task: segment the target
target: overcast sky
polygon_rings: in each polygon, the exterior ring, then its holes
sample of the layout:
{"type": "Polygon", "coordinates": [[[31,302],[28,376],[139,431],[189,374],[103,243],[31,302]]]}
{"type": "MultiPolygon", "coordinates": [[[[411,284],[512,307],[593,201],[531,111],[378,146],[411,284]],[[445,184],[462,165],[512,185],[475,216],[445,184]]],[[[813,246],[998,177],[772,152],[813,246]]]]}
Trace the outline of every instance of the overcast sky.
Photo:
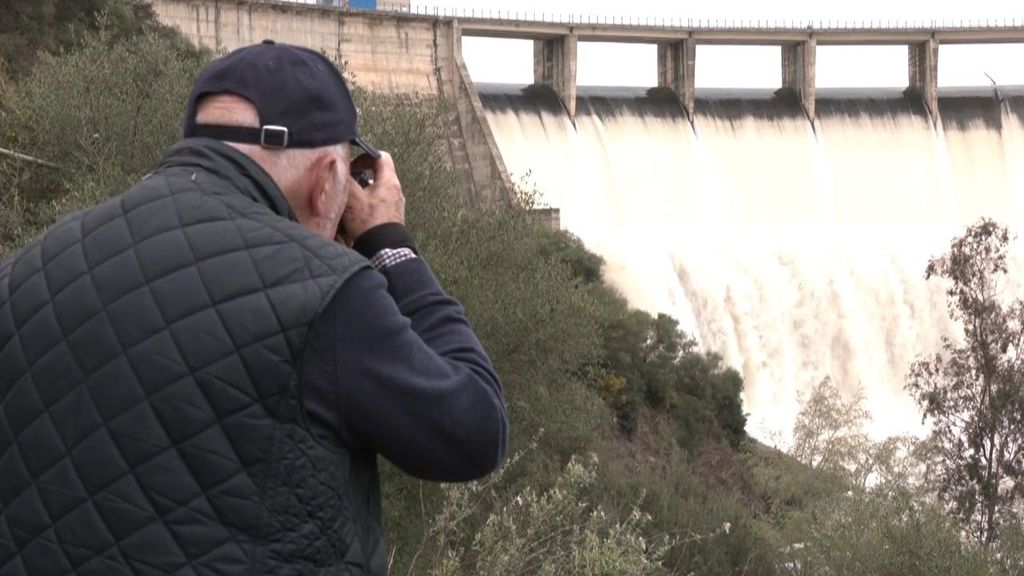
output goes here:
{"type": "MultiPolygon", "coordinates": [[[[1024,3],[1019,0],[971,0],[954,2],[947,0],[870,0],[844,1],[810,0],[720,0],[697,2],[658,0],[445,0],[438,2],[413,2],[414,6],[444,7],[450,10],[494,10],[545,14],[741,20],[831,21],[836,22],[895,21],[1002,22],[1024,25],[1024,3]]],[[[871,46],[863,47],[817,47],[817,85],[821,87],[904,86],[907,81],[907,49],[903,46],[871,46]]],[[[698,46],[696,78],[697,87],[778,87],[781,82],[780,49],[775,47],[698,46]]],[[[939,83],[945,86],[989,85],[985,72],[1002,84],[1024,84],[1024,45],[940,46],[939,83]]],[[[651,45],[580,43],[578,57],[578,82],[582,85],[649,86],[656,84],[656,48],[651,45]]],[[[472,38],[464,38],[464,54],[472,76],[479,82],[532,83],[532,45],[531,41],[472,38]]]]}

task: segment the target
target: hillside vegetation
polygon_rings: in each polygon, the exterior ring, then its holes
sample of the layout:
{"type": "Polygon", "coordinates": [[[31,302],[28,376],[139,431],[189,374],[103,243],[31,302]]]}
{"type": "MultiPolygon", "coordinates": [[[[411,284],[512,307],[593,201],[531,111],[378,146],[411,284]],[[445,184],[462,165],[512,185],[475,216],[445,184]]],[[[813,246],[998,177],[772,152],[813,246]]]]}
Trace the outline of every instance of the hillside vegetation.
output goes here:
{"type": "MultiPolygon", "coordinates": [[[[511,419],[514,457],[499,474],[475,484],[444,486],[415,481],[384,465],[384,497],[394,574],[577,574],[912,575],[1024,573],[1008,553],[997,556],[967,542],[941,509],[896,479],[882,489],[857,481],[847,465],[817,466],[814,455],[801,461],[747,438],[741,400],[742,378],[680,331],[674,320],[630,309],[622,297],[602,282],[602,260],[567,233],[551,230],[531,215],[531,195],[519,191],[517,201],[499,205],[473,205],[456,195],[459,167],[449,166],[446,143],[449,114],[441,101],[369,93],[355,89],[366,138],[394,154],[408,199],[408,219],[422,252],[448,291],[462,302],[503,379],[511,419]]],[[[72,45],[49,38],[24,39],[31,31],[0,29],[18,39],[16,51],[0,51],[19,72],[0,83],[0,146],[57,164],[57,169],[0,155],[0,257],[19,248],[63,215],[119,194],[156,165],[164,149],[180,137],[181,116],[192,79],[209,57],[151,22],[131,4],[110,2],[54,4],[54,19],[85,24],[72,45]],[[134,15],[92,26],[102,6],[134,15]]]]}

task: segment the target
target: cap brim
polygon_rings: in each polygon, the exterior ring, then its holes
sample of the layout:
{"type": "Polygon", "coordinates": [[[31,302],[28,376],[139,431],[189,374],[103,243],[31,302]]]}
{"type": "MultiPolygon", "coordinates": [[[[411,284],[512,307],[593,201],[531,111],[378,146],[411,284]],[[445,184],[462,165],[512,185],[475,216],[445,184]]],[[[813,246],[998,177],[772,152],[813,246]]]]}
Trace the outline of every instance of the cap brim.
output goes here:
{"type": "Polygon", "coordinates": [[[365,153],[376,159],[381,159],[381,152],[373,146],[371,145],[359,136],[355,136],[350,142],[351,144],[363,149],[365,153]]]}

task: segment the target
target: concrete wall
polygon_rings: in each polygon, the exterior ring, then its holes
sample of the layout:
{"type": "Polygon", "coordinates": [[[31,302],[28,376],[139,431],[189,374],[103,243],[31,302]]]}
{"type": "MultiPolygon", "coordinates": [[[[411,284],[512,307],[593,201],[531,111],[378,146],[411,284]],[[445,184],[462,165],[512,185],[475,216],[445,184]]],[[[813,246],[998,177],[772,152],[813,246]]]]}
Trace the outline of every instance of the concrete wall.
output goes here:
{"type": "Polygon", "coordinates": [[[468,164],[472,171],[472,179],[475,184],[475,192],[477,199],[487,201],[509,199],[512,188],[512,182],[502,158],[492,131],[486,118],[484,109],[462,58],[461,52],[456,52],[456,63],[458,74],[456,81],[458,116],[468,158],[468,164]]]}
{"type": "Polygon", "coordinates": [[[816,40],[813,38],[797,43],[782,46],[782,81],[783,87],[793,90],[797,96],[809,120],[813,123],[816,117],[815,107],[816,99],[816,40]]]}
{"type": "Polygon", "coordinates": [[[552,88],[560,98],[571,120],[575,121],[576,109],[577,75],[577,37],[570,34],[556,38],[534,41],[534,82],[552,88]]]}
{"type": "Polygon", "coordinates": [[[694,119],[695,99],[695,83],[696,43],[691,39],[685,39],[680,41],[667,43],[660,43],[657,47],[658,71],[658,86],[672,89],[680,99],[683,108],[690,119],[694,119]]]}
{"type": "Polygon", "coordinates": [[[472,196],[477,200],[488,201],[506,199],[511,189],[511,180],[502,159],[479,97],[462,57],[460,28],[456,22],[448,20],[439,23],[437,36],[438,64],[438,82],[446,102],[454,103],[453,118],[453,137],[450,142],[453,161],[456,166],[469,169],[469,181],[473,182],[472,196]]]}
{"type": "Polygon", "coordinates": [[[332,7],[293,4],[285,5],[255,0],[150,0],[158,17],[164,23],[177,27],[198,45],[220,52],[225,52],[269,38],[281,42],[309,47],[346,62],[346,72],[363,86],[376,91],[428,94],[438,94],[435,69],[435,21],[429,18],[401,17],[380,13],[348,12],[332,7]]]}
{"type": "Polygon", "coordinates": [[[937,79],[938,73],[938,43],[933,38],[921,43],[908,46],[909,81],[909,89],[918,93],[922,98],[926,108],[936,124],[939,120],[937,79]]]}

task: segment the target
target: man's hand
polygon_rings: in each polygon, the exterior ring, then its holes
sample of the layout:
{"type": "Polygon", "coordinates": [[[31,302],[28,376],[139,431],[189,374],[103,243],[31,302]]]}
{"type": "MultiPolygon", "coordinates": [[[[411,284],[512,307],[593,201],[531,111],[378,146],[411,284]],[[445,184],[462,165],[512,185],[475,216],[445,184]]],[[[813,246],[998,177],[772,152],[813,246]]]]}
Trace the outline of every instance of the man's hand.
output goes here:
{"type": "Polygon", "coordinates": [[[382,152],[382,157],[376,160],[365,154],[352,161],[351,171],[373,169],[375,176],[373,184],[364,189],[349,175],[349,198],[341,220],[345,231],[345,241],[350,245],[368,230],[382,224],[391,223],[405,224],[405,200],[392,158],[387,152],[382,152]]]}

